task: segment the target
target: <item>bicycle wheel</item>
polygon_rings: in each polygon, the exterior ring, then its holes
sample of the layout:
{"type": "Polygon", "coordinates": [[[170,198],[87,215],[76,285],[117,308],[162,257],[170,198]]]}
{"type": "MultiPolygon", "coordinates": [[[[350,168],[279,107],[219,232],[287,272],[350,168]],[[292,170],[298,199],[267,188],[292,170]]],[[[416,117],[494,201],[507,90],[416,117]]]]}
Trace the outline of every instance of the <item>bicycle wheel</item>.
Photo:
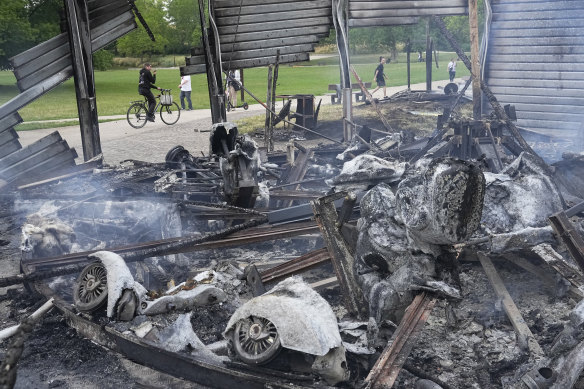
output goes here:
{"type": "Polygon", "coordinates": [[[146,124],[147,120],[147,110],[143,103],[133,103],[129,108],[127,112],[127,120],[130,125],[134,128],[142,128],[146,124]]]}
{"type": "Polygon", "coordinates": [[[163,122],[169,125],[175,124],[178,121],[180,117],[180,109],[177,103],[175,101],[172,105],[168,106],[161,106],[160,111],[160,116],[163,122]]]}

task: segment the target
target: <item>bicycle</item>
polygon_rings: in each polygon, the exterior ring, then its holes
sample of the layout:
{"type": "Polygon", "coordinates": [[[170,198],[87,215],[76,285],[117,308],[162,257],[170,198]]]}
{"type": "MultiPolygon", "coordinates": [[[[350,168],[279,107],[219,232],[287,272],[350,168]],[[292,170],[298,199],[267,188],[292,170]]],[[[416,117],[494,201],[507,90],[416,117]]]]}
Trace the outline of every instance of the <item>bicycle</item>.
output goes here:
{"type": "MultiPolygon", "coordinates": [[[[181,111],[177,103],[172,101],[172,96],[170,93],[171,89],[160,89],[162,95],[154,96],[159,100],[154,110],[155,113],[159,110],[161,119],[165,124],[170,125],[174,124],[179,120],[181,111]]],[[[144,100],[132,101],[129,103],[131,104],[127,112],[127,122],[134,128],[141,128],[147,123],[148,103],[146,97],[144,100]]]]}

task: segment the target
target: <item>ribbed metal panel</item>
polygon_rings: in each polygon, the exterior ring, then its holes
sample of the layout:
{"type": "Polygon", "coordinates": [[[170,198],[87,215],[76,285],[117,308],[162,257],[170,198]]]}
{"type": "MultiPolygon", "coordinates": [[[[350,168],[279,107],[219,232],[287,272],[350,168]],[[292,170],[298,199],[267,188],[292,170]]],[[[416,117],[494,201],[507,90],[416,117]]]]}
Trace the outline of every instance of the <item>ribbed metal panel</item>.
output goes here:
{"type": "Polygon", "coordinates": [[[582,131],[584,119],[584,0],[556,0],[552,1],[532,0],[491,0],[492,18],[485,68],[485,80],[501,104],[515,104],[518,121],[518,126],[543,134],[560,137],[565,139],[579,136],[582,131]]]}
{"type": "Polygon", "coordinates": [[[354,27],[379,26],[384,26],[410,24],[417,23],[420,16],[441,15],[455,15],[468,14],[468,0],[385,0],[381,1],[359,0],[351,0],[349,4],[349,26],[354,27]]]}

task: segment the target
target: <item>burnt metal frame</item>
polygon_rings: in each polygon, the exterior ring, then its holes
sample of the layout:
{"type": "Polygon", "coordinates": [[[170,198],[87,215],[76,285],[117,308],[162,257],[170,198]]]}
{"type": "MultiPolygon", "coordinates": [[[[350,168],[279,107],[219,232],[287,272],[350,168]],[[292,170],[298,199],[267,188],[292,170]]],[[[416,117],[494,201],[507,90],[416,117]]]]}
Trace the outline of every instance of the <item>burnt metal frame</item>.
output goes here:
{"type": "Polygon", "coordinates": [[[69,40],[76,92],[83,151],[85,162],[101,153],[101,148],[96,101],[91,42],[88,8],[86,0],[65,0],[65,6],[67,15],[69,40]]]}

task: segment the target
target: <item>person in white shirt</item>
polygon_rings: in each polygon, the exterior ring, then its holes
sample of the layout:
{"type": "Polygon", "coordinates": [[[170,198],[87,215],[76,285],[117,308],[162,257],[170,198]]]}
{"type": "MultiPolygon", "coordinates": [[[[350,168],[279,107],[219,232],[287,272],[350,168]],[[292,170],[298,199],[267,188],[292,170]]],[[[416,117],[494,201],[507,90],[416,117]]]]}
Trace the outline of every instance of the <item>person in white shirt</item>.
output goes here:
{"type": "Polygon", "coordinates": [[[230,71],[228,74],[227,81],[229,92],[229,99],[234,110],[237,106],[237,91],[241,90],[240,77],[240,73],[237,69],[234,71],[230,71]]]}
{"type": "Polygon", "coordinates": [[[448,65],[448,69],[449,73],[450,82],[454,82],[453,81],[455,77],[456,69],[456,62],[453,57],[451,60],[448,65]]]}
{"type": "Polygon", "coordinates": [[[179,84],[180,92],[180,97],[181,107],[184,111],[185,107],[185,101],[184,103],[185,96],[188,103],[188,109],[189,111],[193,109],[192,105],[191,96],[191,90],[192,92],[191,83],[191,77],[188,75],[184,76],[181,76],[181,83],[179,84]]]}

